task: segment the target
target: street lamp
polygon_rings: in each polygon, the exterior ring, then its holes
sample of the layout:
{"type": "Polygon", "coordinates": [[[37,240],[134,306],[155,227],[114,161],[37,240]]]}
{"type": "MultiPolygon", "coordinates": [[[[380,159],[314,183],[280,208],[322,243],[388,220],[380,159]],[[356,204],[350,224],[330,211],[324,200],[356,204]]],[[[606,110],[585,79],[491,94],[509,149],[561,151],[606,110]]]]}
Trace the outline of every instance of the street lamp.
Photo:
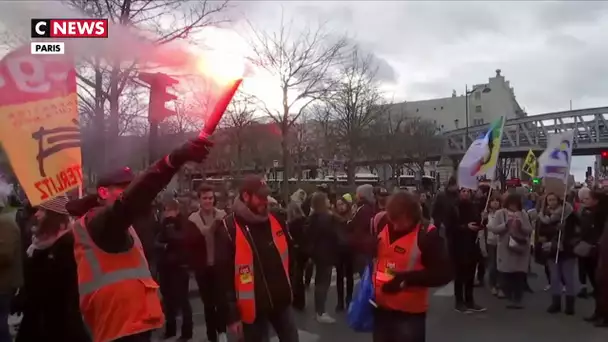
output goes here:
{"type": "Polygon", "coordinates": [[[465,85],[465,126],[466,124],[465,133],[465,147],[466,149],[468,145],[469,135],[469,95],[475,92],[481,88],[483,87],[482,92],[483,93],[488,93],[492,90],[486,85],[479,85],[475,87],[474,87],[470,90],[468,90],[468,85],[465,85]]]}

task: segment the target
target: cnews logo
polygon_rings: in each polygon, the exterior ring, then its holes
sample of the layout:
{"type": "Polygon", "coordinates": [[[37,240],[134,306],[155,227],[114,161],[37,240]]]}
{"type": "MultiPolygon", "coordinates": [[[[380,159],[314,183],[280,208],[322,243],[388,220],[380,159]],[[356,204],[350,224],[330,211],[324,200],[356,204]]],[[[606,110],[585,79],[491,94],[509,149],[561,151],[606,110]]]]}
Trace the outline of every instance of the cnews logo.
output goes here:
{"type": "Polygon", "coordinates": [[[108,38],[108,19],[31,19],[31,38],[108,38]]]}

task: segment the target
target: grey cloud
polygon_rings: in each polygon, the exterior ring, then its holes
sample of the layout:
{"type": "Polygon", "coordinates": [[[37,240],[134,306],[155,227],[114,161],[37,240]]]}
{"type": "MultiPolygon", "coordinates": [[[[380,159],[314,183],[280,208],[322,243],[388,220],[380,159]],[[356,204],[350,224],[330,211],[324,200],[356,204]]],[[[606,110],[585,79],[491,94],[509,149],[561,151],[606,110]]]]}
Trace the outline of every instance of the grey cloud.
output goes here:
{"type": "Polygon", "coordinates": [[[390,64],[387,60],[380,57],[376,54],[372,54],[372,60],[377,69],[376,78],[377,76],[378,81],[392,83],[397,81],[397,72],[390,64]]]}
{"type": "Polygon", "coordinates": [[[277,21],[277,9],[283,8],[288,15],[307,20],[327,20],[336,30],[349,32],[357,44],[374,55],[379,67],[379,77],[388,82],[396,79],[398,95],[410,100],[450,95],[454,88],[460,95],[465,84],[486,82],[498,67],[515,88],[518,100],[531,113],[566,109],[570,99],[579,106],[608,104],[608,84],[605,80],[608,69],[604,60],[608,54],[608,45],[596,34],[608,31],[608,3],[603,1],[509,2],[404,2],[398,1],[376,2],[341,2],[337,1],[293,2],[263,2],[256,5],[248,4],[247,15],[258,22],[270,24],[277,21]]]}
{"type": "Polygon", "coordinates": [[[608,32],[608,1],[515,1],[509,2],[477,1],[442,2],[420,1],[351,1],[277,2],[247,4],[247,15],[256,22],[271,25],[277,21],[281,6],[293,17],[306,20],[328,20],[337,32],[349,32],[357,44],[376,56],[381,78],[388,81],[396,78],[395,97],[411,100],[449,96],[454,88],[461,95],[465,84],[482,83],[494,75],[494,70],[500,68],[515,90],[519,103],[532,114],[567,109],[570,99],[576,108],[608,105],[608,65],[605,60],[608,55],[608,45],[601,33],[608,32]],[[390,68],[383,69],[384,61],[390,68]]]}
{"type": "Polygon", "coordinates": [[[351,37],[346,39],[350,46],[355,46],[358,48],[360,56],[370,57],[372,65],[376,69],[376,73],[375,78],[380,82],[393,83],[397,81],[398,75],[394,67],[384,58],[380,56],[371,49],[368,44],[358,42],[356,38],[351,37]]]}
{"type": "Polygon", "coordinates": [[[608,2],[602,1],[561,1],[557,2],[546,2],[541,5],[538,14],[538,23],[543,27],[548,29],[559,28],[569,25],[583,24],[596,21],[608,12],[608,2]]]}

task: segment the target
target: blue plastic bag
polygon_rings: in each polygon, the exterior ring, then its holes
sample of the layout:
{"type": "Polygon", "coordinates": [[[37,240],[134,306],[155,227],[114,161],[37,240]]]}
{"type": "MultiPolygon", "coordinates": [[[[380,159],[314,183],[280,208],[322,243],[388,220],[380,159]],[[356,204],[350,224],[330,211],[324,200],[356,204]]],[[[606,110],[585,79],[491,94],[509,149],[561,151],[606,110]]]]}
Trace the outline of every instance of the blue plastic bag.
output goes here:
{"type": "Polygon", "coordinates": [[[368,264],[364,271],[363,276],[354,291],[353,298],[349,306],[347,314],[347,323],[354,331],[361,332],[370,332],[373,330],[374,322],[374,309],[375,305],[374,298],[374,287],[372,281],[372,265],[368,264]]]}

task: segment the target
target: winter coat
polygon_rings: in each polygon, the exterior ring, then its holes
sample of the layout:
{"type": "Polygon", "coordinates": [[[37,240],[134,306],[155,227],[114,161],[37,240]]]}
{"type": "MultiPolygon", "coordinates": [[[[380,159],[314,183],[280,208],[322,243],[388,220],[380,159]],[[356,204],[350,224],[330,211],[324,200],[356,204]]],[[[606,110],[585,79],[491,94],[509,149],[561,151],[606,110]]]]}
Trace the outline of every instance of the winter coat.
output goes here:
{"type": "Polygon", "coordinates": [[[530,243],[530,238],[533,228],[526,212],[522,211],[518,212],[510,212],[506,209],[499,209],[493,219],[488,223],[488,231],[498,234],[497,257],[497,270],[504,273],[521,272],[527,272],[529,267],[529,261],[531,252],[530,243]],[[510,246],[513,240],[517,241],[521,246],[521,251],[515,251],[510,246]]]}
{"type": "Polygon", "coordinates": [[[572,206],[566,202],[563,213],[563,223],[561,223],[562,217],[562,205],[553,210],[547,209],[538,214],[536,233],[536,244],[535,249],[537,261],[543,262],[549,258],[554,258],[558,248],[558,239],[559,241],[560,258],[575,258],[573,250],[579,240],[579,235],[577,231],[578,218],[573,212],[572,206]],[[560,236],[560,229],[561,231],[561,239],[560,236]]]}
{"type": "MultiPolygon", "coordinates": [[[[273,241],[274,237],[272,231],[269,215],[260,215],[251,211],[240,199],[236,198],[233,207],[233,213],[228,215],[221,221],[216,221],[215,238],[215,264],[216,276],[215,297],[223,299],[218,301],[218,316],[223,318],[228,325],[241,320],[237,303],[237,292],[235,286],[235,254],[236,222],[241,227],[248,227],[248,232],[245,236],[254,251],[253,256],[253,273],[257,275],[254,284],[254,292],[256,308],[256,313],[260,318],[284,310],[292,304],[292,292],[289,276],[284,273],[281,256],[273,241]]],[[[293,245],[286,227],[286,222],[279,221],[288,240],[288,244],[293,245]]]]}
{"type": "MultiPolygon", "coordinates": [[[[205,250],[206,255],[201,256],[205,261],[204,265],[209,266],[214,265],[215,248],[214,237],[214,230],[216,226],[216,222],[222,220],[226,215],[225,211],[218,209],[214,209],[214,214],[210,217],[204,218],[200,210],[190,214],[188,219],[196,228],[201,233],[194,238],[197,240],[197,245],[204,244],[204,247],[198,248],[205,250]]],[[[199,254],[195,250],[194,254],[199,254]]]]}
{"type": "Polygon", "coordinates": [[[85,328],[79,306],[78,285],[76,264],[74,256],[74,236],[70,233],[66,233],[46,249],[36,249],[24,262],[24,285],[17,296],[18,308],[23,314],[16,342],[29,342],[52,341],[87,342],[91,341],[85,328]]]}
{"type": "Polygon", "coordinates": [[[324,265],[332,265],[336,263],[340,245],[338,239],[338,223],[335,216],[328,212],[313,212],[309,218],[307,233],[307,238],[309,242],[310,254],[312,260],[316,263],[324,265]]]}

